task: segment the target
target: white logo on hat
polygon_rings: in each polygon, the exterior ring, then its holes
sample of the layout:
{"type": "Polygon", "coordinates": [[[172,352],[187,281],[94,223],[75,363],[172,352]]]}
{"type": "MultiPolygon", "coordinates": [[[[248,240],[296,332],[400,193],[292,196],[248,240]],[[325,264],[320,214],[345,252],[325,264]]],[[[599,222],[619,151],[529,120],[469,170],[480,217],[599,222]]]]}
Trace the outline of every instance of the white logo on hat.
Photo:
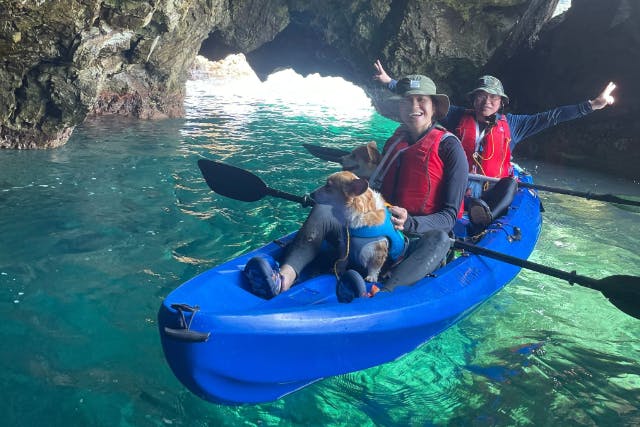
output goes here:
{"type": "Polygon", "coordinates": [[[420,80],[410,80],[410,88],[413,89],[420,88],[420,80]]]}

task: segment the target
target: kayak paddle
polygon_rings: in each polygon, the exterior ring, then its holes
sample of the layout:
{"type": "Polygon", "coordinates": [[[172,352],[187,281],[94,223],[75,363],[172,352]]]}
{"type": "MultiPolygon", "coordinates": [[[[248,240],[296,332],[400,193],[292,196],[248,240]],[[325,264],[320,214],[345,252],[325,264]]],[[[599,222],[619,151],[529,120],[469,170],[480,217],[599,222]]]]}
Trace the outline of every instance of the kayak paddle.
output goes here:
{"type": "Polygon", "coordinates": [[[640,277],[628,275],[615,275],[606,277],[602,279],[596,279],[576,274],[576,272],[567,272],[495,251],[459,240],[454,240],[453,246],[481,256],[487,257],[568,281],[571,285],[576,284],[599,291],[616,307],[630,316],[640,319],[640,277]]]}
{"type": "Polygon", "coordinates": [[[198,159],[198,165],[202,174],[210,189],[215,192],[226,197],[241,201],[251,202],[259,200],[268,195],[299,203],[304,207],[313,205],[313,200],[307,195],[302,197],[270,188],[257,176],[250,172],[230,165],[206,159],[198,159]]]}
{"type": "MultiPolygon", "coordinates": [[[[624,199],[612,194],[596,194],[589,192],[584,192],[541,185],[524,182],[518,182],[518,186],[537,190],[562,194],[585,198],[588,200],[596,200],[633,206],[640,206],[640,200],[624,199]]],[[[499,178],[488,177],[483,175],[469,173],[469,179],[481,181],[498,182],[499,178]]]]}
{"type": "Polygon", "coordinates": [[[309,151],[312,155],[321,159],[333,162],[340,163],[340,158],[351,153],[348,151],[332,148],[305,143],[302,143],[303,147],[309,151]]]}
{"type": "MultiPolygon", "coordinates": [[[[488,257],[507,263],[565,280],[572,284],[578,284],[599,291],[615,305],[620,310],[640,320],[640,277],[627,275],[614,275],[599,280],[584,276],[578,275],[574,272],[570,273],[491,250],[459,240],[454,240],[454,247],[479,255],[488,257]]],[[[240,168],[206,159],[199,159],[198,165],[210,189],[219,194],[236,200],[251,202],[259,200],[268,195],[299,203],[304,207],[311,206],[315,203],[308,195],[299,196],[270,188],[257,176],[250,172],[240,168]]]]}
{"type": "MultiPolygon", "coordinates": [[[[518,182],[519,187],[529,188],[541,191],[549,192],[568,195],[585,198],[589,200],[596,200],[608,202],[621,205],[640,206],[640,200],[635,200],[623,198],[610,194],[597,194],[589,192],[584,192],[523,182],[518,182]]],[[[351,153],[349,151],[326,147],[304,143],[303,146],[312,155],[321,159],[333,162],[340,163],[340,158],[351,153]]],[[[499,179],[476,174],[469,174],[469,178],[473,180],[487,181],[496,183],[499,179]]]]}

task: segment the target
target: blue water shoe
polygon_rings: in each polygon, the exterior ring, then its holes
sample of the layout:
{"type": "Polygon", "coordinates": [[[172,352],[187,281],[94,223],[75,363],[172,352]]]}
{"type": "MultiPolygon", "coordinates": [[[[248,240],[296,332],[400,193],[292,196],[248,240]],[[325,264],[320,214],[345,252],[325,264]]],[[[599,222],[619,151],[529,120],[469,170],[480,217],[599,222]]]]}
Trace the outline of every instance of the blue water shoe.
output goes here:
{"type": "Polygon", "coordinates": [[[270,299],[279,294],[281,290],[282,281],[282,277],[279,270],[279,264],[274,258],[268,255],[260,255],[252,258],[248,261],[244,269],[244,274],[248,281],[250,286],[250,291],[255,295],[266,299],[270,299]]]}
{"type": "Polygon", "coordinates": [[[360,274],[354,270],[347,270],[340,278],[336,287],[336,295],[339,302],[344,303],[350,303],[354,298],[363,297],[367,297],[368,295],[365,282],[360,274]]]}

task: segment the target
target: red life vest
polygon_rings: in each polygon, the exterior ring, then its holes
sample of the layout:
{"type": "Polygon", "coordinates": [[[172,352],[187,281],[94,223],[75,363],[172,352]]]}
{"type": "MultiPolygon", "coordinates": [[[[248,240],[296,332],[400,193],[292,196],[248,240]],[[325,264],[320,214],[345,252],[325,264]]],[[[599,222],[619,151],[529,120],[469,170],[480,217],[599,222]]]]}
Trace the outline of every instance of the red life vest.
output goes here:
{"type": "Polygon", "coordinates": [[[456,130],[456,134],[460,139],[469,163],[469,171],[472,173],[478,173],[487,176],[500,178],[510,176],[513,174],[512,168],[510,163],[511,157],[510,145],[511,137],[509,126],[503,114],[498,118],[495,125],[490,127],[481,142],[482,151],[476,151],[476,141],[479,129],[475,118],[475,114],[473,110],[467,110],[461,119],[456,130]]]}
{"type": "Polygon", "coordinates": [[[446,136],[451,134],[442,128],[435,127],[414,144],[410,145],[406,137],[406,130],[401,126],[387,141],[383,150],[385,154],[385,159],[379,170],[384,171],[381,192],[387,201],[395,205],[404,207],[410,215],[424,215],[434,213],[442,208],[442,188],[441,183],[443,176],[443,162],[438,153],[440,143],[446,136]],[[389,155],[385,153],[390,150],[389,155]]]}

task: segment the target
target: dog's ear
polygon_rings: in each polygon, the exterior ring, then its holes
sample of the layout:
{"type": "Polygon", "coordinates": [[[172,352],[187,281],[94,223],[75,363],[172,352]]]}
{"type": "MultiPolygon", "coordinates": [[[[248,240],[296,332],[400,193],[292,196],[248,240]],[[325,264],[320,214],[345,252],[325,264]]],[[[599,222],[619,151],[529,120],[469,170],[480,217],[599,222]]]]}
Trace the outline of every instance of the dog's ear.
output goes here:
{"type": "Polygon", "coordinates": [[[382,157],[377,147],[377,145],[375,141],[370,141],[366,146],[368,154],[369,157],[371,162],[376,164],[380,163],[382,157]]]}
{"type": "Polygon", "coordinates": [[[366,192],[368,188],[369,184],[367,180],[362,178],[357,178],[359,179],[354,180],[349,183],[348,191],[352,197],[356,197],[366,192]]]}

